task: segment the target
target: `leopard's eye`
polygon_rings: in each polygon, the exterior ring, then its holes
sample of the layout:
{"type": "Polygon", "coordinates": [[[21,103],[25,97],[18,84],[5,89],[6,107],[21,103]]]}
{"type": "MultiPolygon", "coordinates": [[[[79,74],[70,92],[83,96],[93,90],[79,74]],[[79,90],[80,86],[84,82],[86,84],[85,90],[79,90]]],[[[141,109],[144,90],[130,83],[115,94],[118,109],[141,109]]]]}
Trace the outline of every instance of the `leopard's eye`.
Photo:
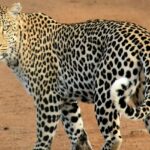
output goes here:
{"type": "Polygon", "coordinates": [[[4,31],[8,31],[8,30],[10,26],[11,25],[4,25],[3,30],[4,31]]]}
{"type": "Polygon", "coordinates": [[[8,22],[3,22],[3,31],[7,31],[9,29],[10,25],[8,22]]]}

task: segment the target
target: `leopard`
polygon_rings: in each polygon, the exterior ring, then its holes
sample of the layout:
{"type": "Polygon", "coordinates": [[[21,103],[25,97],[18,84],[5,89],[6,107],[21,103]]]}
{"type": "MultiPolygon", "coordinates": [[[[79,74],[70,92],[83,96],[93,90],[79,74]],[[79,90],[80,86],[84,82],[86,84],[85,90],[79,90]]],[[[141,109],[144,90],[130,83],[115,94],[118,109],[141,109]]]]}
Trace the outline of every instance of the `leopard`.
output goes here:
{"type": "Polygon", "coordinates": [[[121,111],[128,115],[131,120],[134,114],[137,119],[143,118],[146,127],[149,131],[150,77],[150,32],[145,28],[137,24],[125,21],[99,19],[86,21],[77,23],[62,23],[58,22],[46,14],[33,12],[31,13],[22,12],[22,7],[20,3],[16,3],[9,7],[0,5],[0,61],[7,65],[20,81],[27,91],[33,97],[36,113],[36,140],[32,150],[47,150],[52,149],[52,142],[54,138],[58,124],[61,121],[70,141],[72,150],[93,150],[92,146],[85,128],[80,109],[79,102],[83,102],[93,104],[98,127],[104,139],[104,143],[101,147],[102,150],[120,150],[122,139],[120,128],[121,111]],[[131,99],[135,106],[130,106],[126,99],[131,99]],[[141,114],[145,115],[147,117],[141,117],[141,114]]]}

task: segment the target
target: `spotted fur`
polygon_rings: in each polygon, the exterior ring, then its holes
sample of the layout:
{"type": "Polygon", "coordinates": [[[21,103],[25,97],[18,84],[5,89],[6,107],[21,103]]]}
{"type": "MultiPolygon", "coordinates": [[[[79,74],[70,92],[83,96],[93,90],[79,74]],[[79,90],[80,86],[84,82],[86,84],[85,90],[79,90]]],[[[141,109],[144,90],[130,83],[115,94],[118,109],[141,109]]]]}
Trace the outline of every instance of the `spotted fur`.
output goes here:
{"type": "MultiPolygon", "coordinates": [[[[34,99],[37,115],[37,139],[34,150],[46,150],[51,149],[52,142],[59,120],[61,120],[63,124],[67,134],[71,141],[72,145],[72,150],[92,150],[92,148],[85,131],[78,103],[79,98],[83,102],[92,103],[95,107],[95,113],[99,128],[105,140],[102,150],[119,150],[120,145],[122,140],[120,130],[120,117],[118,109],[112,100],[111,93],[111,87],[116,80],[125,77],[130,81],[131,90],[129,96],[134,98],[134,102],[137,106],[146,101],[146,105],[148,105],[150,85],[149,83],[150,79],[149,75],[150,69],[149,61],[150,55],[150,33],[144,28],[133,23],[119,21],[103,20],[94,20],[81,23],[67,24],[58,23],[47,15],[40,13],[22,13],[20,4],[18,3],[9,9],[0,7],[0,59],[6,63],[12,70],[23,84],[34,99]]],[[[120,90],[117,94],[116,98],[125,92],[120,90]]]]}

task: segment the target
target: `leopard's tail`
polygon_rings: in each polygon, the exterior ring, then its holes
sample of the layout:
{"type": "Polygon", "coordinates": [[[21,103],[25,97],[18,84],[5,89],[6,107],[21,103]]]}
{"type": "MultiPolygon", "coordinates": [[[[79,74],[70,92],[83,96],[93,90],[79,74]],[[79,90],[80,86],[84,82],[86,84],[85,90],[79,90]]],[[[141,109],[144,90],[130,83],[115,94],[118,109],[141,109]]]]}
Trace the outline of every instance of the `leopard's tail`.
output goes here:
{"type": "Polygon", "coordinates": [[[136,107],[132,106],[129,105],[128,102],[130,99],[132,91],[132,85],[130,81],[126,78],[121,78],[117,80],[113,83],[113,84],[111,88],[111,97],[114,102],[115,105],[119,112],[124,114],[127,118],[135,120],[142,120],[146,118],[148,113],[149,113],[149,109],[150,109],[149,105],[150,104],[144,103],[140,106],[136,107]]]}

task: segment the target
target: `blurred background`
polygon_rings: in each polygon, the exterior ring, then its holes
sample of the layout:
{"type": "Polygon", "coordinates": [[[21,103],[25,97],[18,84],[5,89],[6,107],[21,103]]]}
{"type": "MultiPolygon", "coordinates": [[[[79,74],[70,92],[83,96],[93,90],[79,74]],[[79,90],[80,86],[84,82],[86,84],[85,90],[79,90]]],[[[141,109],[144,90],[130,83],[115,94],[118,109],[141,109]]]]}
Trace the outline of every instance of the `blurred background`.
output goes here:
{"type": "MultiPolygon", "coordinates": [[[[150,0],[22,0],[18,1],[12,0],[0,0],[0,5],[6,5],[10,7],[13,3],[17,2],[21,3],[23,8],[23,12],[41,12],[45,13],[50,16],[54,19],[60,22],[64,22],[68,23],[84,21],[86,20],[99,18],[100,19],[121,20],[125,21],[134,22],[143,26],[150,30],[150,0]]],[[[16,78],[12,73],[4,64],[0,63],[0,150],[31,150],[34,144],[35,138],[35,111],[32,99],[25,91],[19,82],[16,78]]],[[[121,129],[123,138],[123,142],[121,150],[150,150],[150,142],[149,144],[150,137],[147,132],[146,132],[142,122],[138,121],[134,122],[126,119],[122,117],[121,122],[121,129]]],[[[93,105],[81,104],[81,108],[86,130],[87,131],[94,150],[99,150],[103,143],[103,139],[99,131],[94,114],[93,105]]],[[[54,141],[53,146],[53,150],[70,150],[70,143],[60,122],[54,141]]]]}

